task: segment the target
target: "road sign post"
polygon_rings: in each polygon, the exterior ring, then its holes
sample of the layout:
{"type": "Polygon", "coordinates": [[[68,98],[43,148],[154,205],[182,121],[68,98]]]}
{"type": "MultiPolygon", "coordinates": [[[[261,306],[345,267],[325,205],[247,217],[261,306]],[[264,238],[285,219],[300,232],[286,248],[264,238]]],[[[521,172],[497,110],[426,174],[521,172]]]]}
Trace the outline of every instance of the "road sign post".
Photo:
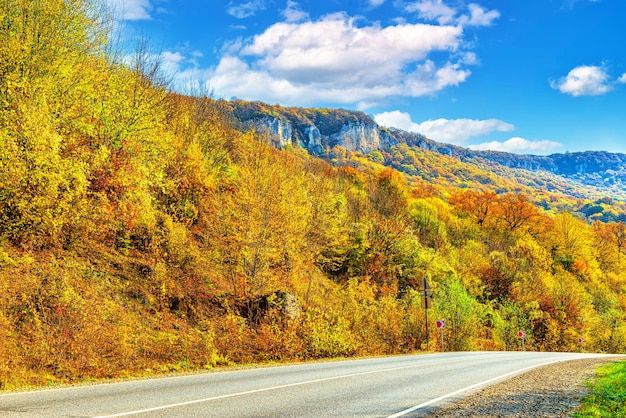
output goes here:
{"type": "Polygon", "coordinates": [[[425,312],[426,330],[426,351],[429,351],[429,334],[428,307],[426,307],[425,312]]]}
{"type": "Polygon", "coordinates": [[[526,332],[524,331],[518,331],[518,338],[520,338],[522,343],[522,351],[525,351],[525,342],[526,332]]]}
{"type": "Polygon", "coordinates": [[[423,279],[423,287],[420,293],[422,297],[422,301],[425,311],[425,315],[426,345],[426,351],[430,350],[429,349],[429,327],[428,314],[428,310],[431,306],[432,295],[432,291],[429,283],[426,276],[423,279]]]}
{"type": "Polygon", "coordinates": [[[444,340],[444,335],[443,331],[446,325],[444,320],[437,320],[436,323],[436,328],[440,330],[441,342],[441,352],[443,352],[445,351],[444,340]]]}

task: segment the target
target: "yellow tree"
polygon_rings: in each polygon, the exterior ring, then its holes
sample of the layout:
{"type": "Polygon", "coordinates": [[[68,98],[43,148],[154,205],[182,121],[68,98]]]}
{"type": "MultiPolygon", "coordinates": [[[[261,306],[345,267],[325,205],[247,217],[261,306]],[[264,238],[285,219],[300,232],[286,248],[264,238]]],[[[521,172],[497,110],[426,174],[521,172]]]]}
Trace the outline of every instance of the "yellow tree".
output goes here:
{"type": "Polygon", "coordinates": [[[0,216],[3,220],[0,233],[16,244],[46,246],[59,244],[62,234],[80,218],[87,181],[85,161],[66,152],[65,121],[71,116],[62,111],[67,107],[67,97],[73,97],[75,92],[88,86],[80,81],[84,70],[87,74],[90,60],[104,47],[103,22],[97,13],[97,3],[86,0],[53,0],[48,2],[17,0],[2,0],[0,4],[0,115],[0,183],[3,187],[0,205],[0,216]]]}
{"type": "Polygon", "coordinates": [[[566,270],[589,278],[592,273],[595,274],[598,268],[596,253],[590,227],[582,220],[575,217],[570,213],[560,213],[555,216],[554,233],[554,254],[555,260],[561,264],[566,270]]]}
{"type": "Polygon", "coordinates": [[[294,167],[295,161],[284,151],[279,151],[248,137],[248,142],[242,141],[236,152],[236,169],[232,179],[225,182],[223,190],[216,193],[211,201],[206,201],[207,217],[205,225],[211,241],[217,243],[218,252],[217,259],[224,276],[229,278],[232,293],[236,296],[249,298],[289,287],[292,276],[302,262],[302,254],[306,245],[306,235],[310,217],[305,176],[299,167],[294,167]]]}
{"type": "Polygon", "coordinates": [[[379,212],[383,216],[387,218],[393,218],[404,215],[406,211],[408,203],[408,191],[405,178],[398,172],[390,168],[386,168],[377,174],[371,187],[370,198],[373,208],[379,212]]]}
{"type": "Polygon", "coordinates": [[[621,271],[621,266],[623,262],[626,249],[626,224],[623,222],[616,222],[606,223],[598,221],[593,223],[593,231],[594,243],[599,255],[599,262],[604,270],[621,271]]]}
{"type": "Polygon", "coordinates": [[[307,232],[307,248],[309,255],[317,267],[329,275],[338,275],[344,270],[349,246],[350,227],[348,207],[348,200],[343,192],[350,188],[348,184],[341,186],[336,176],[335,169],[320,160],[310,159],[307,163],[307,187],[309,191],[308,196],[310,211],[310,222],[307,232]]]}

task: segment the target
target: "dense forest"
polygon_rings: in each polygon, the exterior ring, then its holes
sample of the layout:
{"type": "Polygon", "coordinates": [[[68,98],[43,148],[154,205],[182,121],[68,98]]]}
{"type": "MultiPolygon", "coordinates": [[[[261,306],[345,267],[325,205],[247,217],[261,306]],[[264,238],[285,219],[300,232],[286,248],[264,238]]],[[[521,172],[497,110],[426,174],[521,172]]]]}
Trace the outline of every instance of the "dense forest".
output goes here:
{"type": "MultiPolygon", "coordinates": [[[[527,188],[509,191],[490,188],[491,172],[485,171],[482,187],[456,187],[435,171],[429,180],[413,178],[383,164],[388,156],[352,154],[335,148],[328,163],[292,146],[279,150],[267,145],[262,134],[236,129],[226,103],[209,97],[180,95],[170,90],[157,58],[140,42],[131,58],[118,52],[112,37],[115,24],[97,0],[0,0],[0,389],[192,370],[255,362],[294,361],[332,357],[407,353],[438,348],[433,319],[445,319],[448,350],[519,350],[518,330],[526,331],[526,350],[622,352],[626,351],[626,224],[582,217],[561,194],[528,195],[527,188]],[[425,277],[431,285],[433,296],[427,325],[420,290],[425,277]]],[[[443,174],[452,162],[427,151],[399,150],[415,167],[420,161],[437,160],[443,174]]],[[[608,211],[611,200],[600,202],[574,202],[578,209],[595,206],[608,211]]]]}

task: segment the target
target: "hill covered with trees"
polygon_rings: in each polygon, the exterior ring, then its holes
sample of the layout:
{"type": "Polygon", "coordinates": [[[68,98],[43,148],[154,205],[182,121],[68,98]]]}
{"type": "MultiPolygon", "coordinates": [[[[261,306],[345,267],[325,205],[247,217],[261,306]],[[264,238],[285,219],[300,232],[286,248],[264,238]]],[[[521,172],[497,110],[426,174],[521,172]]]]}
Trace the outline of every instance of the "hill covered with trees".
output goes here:
{"type": "MultiPolygon", "coordinates": [[[[620,218],[623,201],[582,197],[523,184],[515,177],[404,143],[368,153],[333,146],[323,160],[296,146],[271,147],[266,134],[243,128],[233,117],[231,104],[208,97],[187,97],[170,91],[152,54],[140,46],[131,60],[119,57],[110,41],[110,21],[96,0],[0,0],[0,373],[0,389],[201,369],[252,362],[293,361],[342,356],[405,353],[436,348],[435,341],[426,342],[426,317],[419,291],[425,277],[434,291],[429,319],[446,319],[447,346],[452,350],[518,350],[517,331],[526,331],[526,350],[626,351],[626,225],[620,218]]],[[[526,182],[546,181],[525,171],[526,182]]]]}
{"type": "MultiPolygon", "coordinates": [[[[328,158],[334,147],[338,146],[349,152],[371,153],[379,162],[413,176],[432,177],[431,173],[440,169],[414,164],[409,154],[422,154],[425,150],[461,161],[454,166],[461,167],[457,187],[468,186],[467,174],[474,172],[474,178],[486,180],[484,172],[493,172],[500,177],[543,191],[561,192],[565,195],[588,198],[616,198],[626,201],[626,155],[601,151],[593,151],[537,156],[488,151],[476,151],[431,140],[420,134],[380,126],[369,116],[362,112],[337,109],[305,109],[237,100],[225,103],[242,130],[253,128],[266,136],[267,142],[276,147],[294,146],[304,148],[313,155],[328,158]]],[[[455,176],[446,174],[449,180],[455,176]]]]}

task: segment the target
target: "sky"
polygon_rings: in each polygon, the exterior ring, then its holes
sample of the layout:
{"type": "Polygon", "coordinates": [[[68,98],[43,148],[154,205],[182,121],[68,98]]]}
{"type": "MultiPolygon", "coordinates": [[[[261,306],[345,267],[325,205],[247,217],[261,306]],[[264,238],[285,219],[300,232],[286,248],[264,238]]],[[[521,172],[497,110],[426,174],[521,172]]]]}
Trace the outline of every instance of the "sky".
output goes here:
{"type": "Polygon", "coordinates": [[[202,92],[219,99],[239,99],[299,107],[321,107],[360,110],[373,117],[381,125],[420,133],[434,140],[470,148],[539,155],[592,150],[626,153],[626,0],[162,0],[107,0],[121,25],[123,42],[129,45],[138,37],[146,38],[173,80],[174,89],[187,94],[202,92]]]}

